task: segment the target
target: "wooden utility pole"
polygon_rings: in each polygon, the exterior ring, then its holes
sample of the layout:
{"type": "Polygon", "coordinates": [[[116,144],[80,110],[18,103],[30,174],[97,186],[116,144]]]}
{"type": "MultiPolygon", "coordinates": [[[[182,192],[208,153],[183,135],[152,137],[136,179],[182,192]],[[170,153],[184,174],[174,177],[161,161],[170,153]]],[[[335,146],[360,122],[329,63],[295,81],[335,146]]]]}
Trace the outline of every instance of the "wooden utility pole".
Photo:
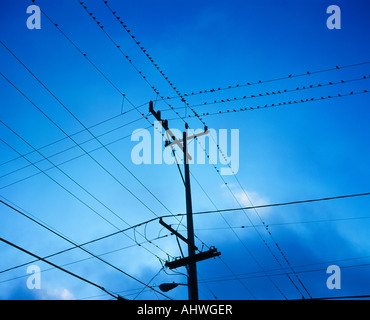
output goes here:
{"type": "Polygon", "coordinates": [[[166,131],[168,135],[173,141],[169,142],[164,146],[168,147],[174,145],[178,145],[180,149],[182,149],[184,155],[183,159],[184,163],[184,179],[186,202],[187,230],[187,239],[172,228],[161,219],[160,218],[159,223],[188,245],[188,257],[184,257],[164,264],[171,269],[186,266],[188,271],[188,295],[189,299],[194,301],[199,300],[197,274],[197,269],[196,262],[204,260],[221,255],[216,248],[212,247],[208,251],[196,253],[197,247],[195,246],[193,216],[190,181],[189,160],[191,160],[191,156],[187,151],[187,145],[189,140],[208,133],[207,127],[204,128],[204,132],[188,137],[188,124],[185,122],[185,130],[183,133],[183,139],[177,139],[168,127],[168,121],[161,119],[161,115],[160,111],[154,111],[153,102],[149,101],[149,110],[166,131]]]}
{"type": "MultiPolygon", "coordinates": [[[[193,216],[192,209],[191,190],[190,183],[189,166],[187,154],[187,143],[188,137],[187,133],[188,129],[188,125],[186,124],[186,129],[183,133],[184,170],[185,174],[184,174],[186,197],[186,202],[187,224],[187,239],[189,243],[188,248],[188,256],[191,260],[195,256],[194,241],[194,233],[193,216]]],[[[189,300],[199,300],[198,290],[197,273],[196,261],[191,261],[188,265],[188,288],[189,300]]]]}

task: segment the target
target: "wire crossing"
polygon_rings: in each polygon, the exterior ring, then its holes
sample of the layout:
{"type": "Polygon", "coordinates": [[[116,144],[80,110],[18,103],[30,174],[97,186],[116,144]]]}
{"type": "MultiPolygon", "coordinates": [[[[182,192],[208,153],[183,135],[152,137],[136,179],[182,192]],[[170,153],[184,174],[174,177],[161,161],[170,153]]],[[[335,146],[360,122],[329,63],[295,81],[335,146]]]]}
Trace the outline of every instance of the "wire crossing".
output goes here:
{"type": "MultiPolygon", "coordinates": [[[[160,292],[153,288],[147,285],[143,282],[135,277],[126,272],[98,256],[94,254],[89,250],[75,243],[71,240],[62,235],[46,226],[17,209],[1,200],[0,201],[1,203],[5,205],[9,208],[36,223],[47,230],[56,235],[62,239],[78,248],[87,253],[98,260],[118,271],[130,278],[149,288],[167,298],[169,298],[169,297],[160,292]]],[[[39,256],[33,254],[29,254],[31,255],[39,260],[43,261],[51,265],[56,268],[60,269],[60,267],[54,264],[49,263],[48,260],[45,259],[39,256]]]]}
{"type": "Polygon", "coordinates": [[[108,291],[108,290],[101,286],[85,278],[78,275],[59,266],[35,254],[11,242],[7,240],[0,237],[0,241],[4,242],[4,243],[17,249],[18,250],[23,252],[54,267],[55,268],[60,270],[80,280],[100,289],[112,297],[118,300],[122,299],[123,298],[108,291]]]}

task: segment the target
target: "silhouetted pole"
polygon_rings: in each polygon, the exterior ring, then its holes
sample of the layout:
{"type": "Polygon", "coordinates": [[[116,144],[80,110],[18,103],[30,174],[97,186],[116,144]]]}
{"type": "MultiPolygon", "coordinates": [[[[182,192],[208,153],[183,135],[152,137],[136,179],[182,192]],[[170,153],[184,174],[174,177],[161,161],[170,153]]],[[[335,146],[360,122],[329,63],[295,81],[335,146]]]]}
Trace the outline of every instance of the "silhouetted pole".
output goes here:
{"type": "MultiPolygon", "coordinates": [[[[194,241],[194,231],[193,220],[192,205],[190,184],[189,167],[187,156],[187,134],[188,124],[185,125],[186,130],[183,134],[183,146],[184,156],[185,178],[186,199],[187,221],[187,236],[189,244],[188,247],[188,255],[191,259],[195,254],[194,241]]],[[[193,261],[188,264],[188,290],[189,300],[199,300],[198,291],[197,270],[196,263],[197,262],[193,261]]]]}
{"type": "MultiPolygon", "coordinates": [[[[195,245],[192,206],[189,169],[189,165],[188,161],[193,159],[187,151],[187,143],[188,139],[191,140],[203,135],[208,134],[208,129],[206,125],[204,128],[204,132],[188,136],[188,124],[185,122],[185,132],[183,132],[182,146],[181,144],[181,140],[178,140],[168,127],[168,120],[162,120],[160,111],[155,111],[153,107],[153,101],[149,101],[149,111],[162,126],[172,141],[167,141],[165,148],[176,144],[183,151],[184,155],[183,159],[184,163],[185,172],[183,181],[185,185],[186,197],[187,223],[187,239],[175,230],[161,219],[158,222],[178,238],[184,241],[188,246],[188,257],[184,257],[181,259],[176,259],[173,261],[168,261],[164,264],[167,268],[173,269],[186,266],[188,273],[188,294],[189,300],[199,300],[197,274],[197,270],[196,263],[201,261],[219,256],[221,254],[215,247],[211,247],[208,251],[195,253],[198,249],[195,245]]],[[[162,286],[162,289],[167,290],[173,289],[175,286],[169,284],[162,286]]]]}

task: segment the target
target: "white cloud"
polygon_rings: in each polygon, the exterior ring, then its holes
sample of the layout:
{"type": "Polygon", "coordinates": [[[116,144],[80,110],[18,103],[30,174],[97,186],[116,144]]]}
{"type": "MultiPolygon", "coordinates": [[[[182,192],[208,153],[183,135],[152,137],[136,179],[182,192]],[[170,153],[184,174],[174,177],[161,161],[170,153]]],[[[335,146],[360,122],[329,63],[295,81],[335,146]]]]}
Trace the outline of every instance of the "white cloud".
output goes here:
{"type": "MultiPolygon", "coordinates": [[[[271,201],[266,197],[261,195],[256,191],[250,191],[246,190],[236,183],[228,183],[228,185],[222,184],[220,189],[223,189],[223,196],[227,202],[229,208],[236,207],[249,207],[267,204],[271,201]]],[[[247,210],[243,210],[233,211],[229,213],[225,214],[225,216],[231,225],[240,226],[251,226],[251,221],[253,225],[260,225],[263,218],[270,212],[270,208],[260,208],[255,210],[251,209],[247,210]],[[256,213],[257,210],[258,216],[256,213]]]]}
{"type": "Polygon", "coordinates": [[[235,196],[241,205],[246,206],[255,206],[259,205],[268,204],[269,203],[268,199],[263,197],[256,192],[242,191],[238,191],[240,192],[234,192],[235,196]]]}
{"type": "Polygon", "coordinates": [[[74,296],[68,289],[64,288],[44,288],[41,293],[41,299],[46,300],[75,300],[75,298],[74,296]]]}

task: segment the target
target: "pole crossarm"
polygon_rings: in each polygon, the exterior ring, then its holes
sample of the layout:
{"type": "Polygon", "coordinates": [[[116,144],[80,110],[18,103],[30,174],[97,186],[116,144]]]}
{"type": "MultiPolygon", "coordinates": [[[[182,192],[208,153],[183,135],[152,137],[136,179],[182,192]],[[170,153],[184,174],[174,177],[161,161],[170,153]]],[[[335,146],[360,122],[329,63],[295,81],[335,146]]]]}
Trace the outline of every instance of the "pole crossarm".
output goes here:
{"type": "Polygon", "coordinates": [[[169,225],[165,223],[162,219],[161,217],[159,220],[159,223],[167,229],[172,233],[182,240],[190,246],[192,246],[195,250],[199,250],[198,249],[195,245],[188,241],[188,239],[187,239],[175,230],[169,225]]]}
{"type": "Polygon", "coordinates": [[[188,276],[188,292],[189,300],[194,301],[199,300],[197,270],[196,262],[204,260],[221,255],[216,248],[212,247],[207,251],[196,254],[197,247],[195,246],[194,235],[193,214],[192,207],[191,192],[190,179],[189,160],[193,160],[192,159],[187,150],[188,141],[207,134],[209,133],[208,127],[204,126],[204,132],[198,133],[188,136],[189,125],[185,123],[185,129],[182,139],[177,139],[168,126],[168,120],[162,120],[160,111],[155,111],[153,105],[153,101],[149,101],[149,111],[161,125],[165,129],[168,140],[165,141],[165,147],[170,146],[174,153],[173,145],[177,144],[182,151],[184,158],[184,175],[183,177],[180,168],[179,170],[185,186],[186,208],[187,224],[187,239],[160,218],[159,223],[170,231],[188,245],[188,257],[184,257],[171,262],[167,261],[164,265],[171,269],[177,268],[183,266],[187,266],[188,276]],[[170,139],[174,140],[171,143],[170,139]]]}

